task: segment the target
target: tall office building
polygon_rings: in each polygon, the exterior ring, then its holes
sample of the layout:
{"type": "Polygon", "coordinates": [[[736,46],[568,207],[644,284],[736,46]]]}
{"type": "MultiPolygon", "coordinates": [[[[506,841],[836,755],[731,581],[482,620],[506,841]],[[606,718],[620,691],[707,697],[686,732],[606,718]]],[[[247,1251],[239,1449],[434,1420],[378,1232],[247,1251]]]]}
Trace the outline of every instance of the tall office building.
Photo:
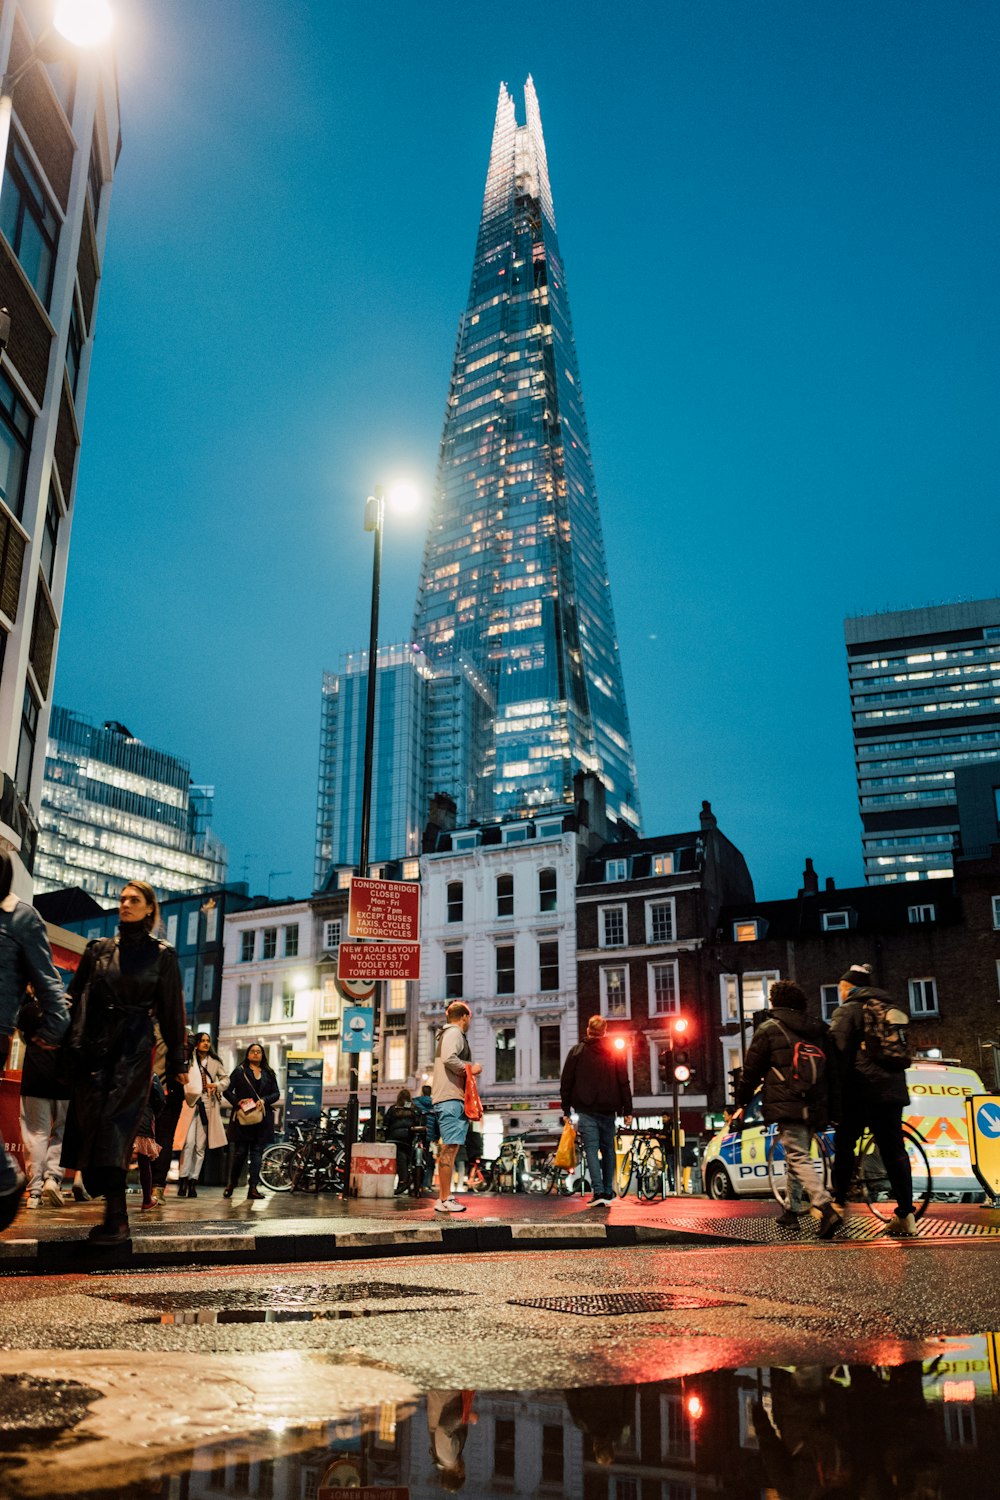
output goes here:
{"type": "Polygon", "coordinates": [[[866,880],[871,884],[949,876],[960,823],[956,794],[956,771],[1000,760],[1000,598],[853,617],[845,621],[856,764],[866,880]]]}
{"type": "Polygon", "coordinates": [[[52,711],[44,769],[34,890],[40,893],[77,886],[101,902],[116,902],[122,884],[132,877],[147,880],[162,895],[200,891],[226,881],[227,850],[210,829],[215,789],[193,785],[187,761],[144,744],[119,723],[110,720],[99,729],[78,713],[55,706],[52,711]]]}
{"type": "MultiPolygon", "coordinates": [[[[576,770],[596,771],[606,784],[608,813],[638,830],[641,812],[585,415],[537,99],[530,77],[524,88],[526,124],[517,124],[514,100],[504,84],[500,90],[468,304],[461,318],[441,445],[436,492],[423,560],[413,631],[436,675],[448,676],[461,691],[460,662],[467,663],[482,682],[494,719],[479,763],[468,766],[455,784],[432,788],[455,796],[460,822],[470,819],[465,787],[484,786],[476,817],[524,812],[569,798],[576,770]]],[[[436,758],[439,748],[432,736],[429,757],[436,758]]]]}
{"type": "Polygon", "coordinates": [[[0,193],[0,305],[9,315],[9,334],[0,361],[0,846],[13,851],[16,890],[30,895],[36,849],[43,764],[66,575],[75,487],[114,170],[120,149],[119,102],[111,53],[55,56],[47,42],[43,62],[33,52],[35,42],[52,18],[53,5],[3,0],[0,6],[0,70],[12,92],[13,110],[0,193]]]}

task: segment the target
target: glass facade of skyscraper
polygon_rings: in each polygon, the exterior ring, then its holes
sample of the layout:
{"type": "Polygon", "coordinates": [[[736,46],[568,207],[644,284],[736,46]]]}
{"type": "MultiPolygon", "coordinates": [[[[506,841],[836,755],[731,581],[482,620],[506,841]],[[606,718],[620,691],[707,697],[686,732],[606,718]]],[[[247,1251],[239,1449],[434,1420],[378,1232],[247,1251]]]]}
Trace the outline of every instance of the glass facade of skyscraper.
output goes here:
{"type": "MultiPolygon", "coordinates": [[[[477,817],[524,811],[571,796],[572,775],[580,768],[596,771],[606,783],[609,814],[639,829],[641,813],[583,401],[537,100],[531,79],[525,86],[526,124],[518,125],[513,97],[501,85],[468,305],[460,324],[441,448],[436,494],[424,555],[414,628],[443,696],[449,675],[457,693],[463,684],[455,663],[466,662],[483,683],[483,701],[492,704],[492,733],[468,736],[470,748],[481,745],[481,764],[466,769],[463,785],[479,788],[477,817]]],[[[432,728],[428,759],[445,759],[444,727],[462,717],[457,711],[440,715],[441,735],[432,728]]],[[[457,797],[460,819],[471,816],[460,786],[434,786],[457,797]]]]}
{"type": "Polygon", "coordinates": [[[956,770],[1000,761],[1000,598],[854,617],[845,622],[860,813],[862,818],[865,873],[869,884],[950,876],[960,821],[956,795],[956,770]]]}
{"type": "Polygon", "coordinates": [[[116,902],[123,882],[133,878],[149,881],[161,896],[200,890],[225,882],[228,852],[210,829],[214,789],[192,785],[187,761],[138,741],[123,725],[111,721],[98,728],[80,714],[56,706],[52,711],[44,766],[35,885],[38,894],[78,886],[99,901],[116,902]]]}

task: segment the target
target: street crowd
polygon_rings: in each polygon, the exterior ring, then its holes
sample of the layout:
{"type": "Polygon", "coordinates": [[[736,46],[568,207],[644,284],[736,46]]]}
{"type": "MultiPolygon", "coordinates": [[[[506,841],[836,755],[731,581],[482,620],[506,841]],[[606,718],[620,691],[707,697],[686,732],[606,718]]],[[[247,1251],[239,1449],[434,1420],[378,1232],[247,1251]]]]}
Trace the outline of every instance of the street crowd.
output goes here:
{"type": "MultiPolygon", "coordinates": [[[[133,1162],[139,1171],[143,1212],[162,1207],[175,1143],[180,1146],[178,1197],[195,1197],[207,1151],[228,1145],[227,1199],[233,1196],[247,1168],[249,1200],[259,1199],[262,1155],[275,1138],[274,1111],[281,1093],[262,1044],[254,1042],[229,1075],[205,1032],[188,1039],[178,956],[161,937],[157,895],[145,881],[130,881],[120,892],[118,934],[89,943],[67,989],[63,987],[39,913],[13,895],[11,858],[0,851],[0,1072],[5,1068],[15,1029],[26,1043],[19,1102],[25,1173],[5,1150],[0,1157],[0,1230],[10,1224],[24,1199],[27,1209],[62,1205],[65,1175],[73,1172],[75,1198],[103,1197],[104,1219],[89,1232],[97,1244],[118,1244],[129,1236],[125,1181],[133,1162]]],[[[858,1140],[868,1128],[881,1155],[897,1206],[887,1232],[902,1236],[915,1233],[911,1172],[903,1138],[902,1113],[909,1100],[906,1082],[908,1016],[871,982],[871,968],[855,964],[839,980],[840,1003],[830,1026],[807,1016],[808,997],[795,982],[779,979],[770,988],[769,1007],[749,1046],[729,1121],[734,1126],[759,1088],[765,1124],[775,1125],[792,1191],[780,1223],[799,1226],[795,1204],[806,1200],[819,1217],[819,1237],[831,1239],[842,1225],[858,1140]],[[828,1188],[810,1160],[812,1136],[835,1124],[833,1181],[828,1188]]],[[[469,1048],[470,1006],[454,1000],[437,1035],[432,1080],[415,1100],[403,1089],[382,1120],[385,1138],[396,1145],[401,1188],[410,1181],[409,1159],[416,1135],[436,1144],[436,1163],[428,1151],[419,1190],[438,1183],[434,1211],[449,1216],[466,1210],[455,1191],[456,1165],[465,1160],[466,1185],[473,1186],[481,1146],[473,1127],[482,1114],[475,1082],[482,1070],[469,1048]]],[[[614,1202],[616,1122],[631,1125],[633,1106],[625,1054],[611,1045],[604,1016],[594,1015],[561,1068],[561,1105],[566,1122],[573,1120],[587,1163],[595,1208],[614,1202]]]]}

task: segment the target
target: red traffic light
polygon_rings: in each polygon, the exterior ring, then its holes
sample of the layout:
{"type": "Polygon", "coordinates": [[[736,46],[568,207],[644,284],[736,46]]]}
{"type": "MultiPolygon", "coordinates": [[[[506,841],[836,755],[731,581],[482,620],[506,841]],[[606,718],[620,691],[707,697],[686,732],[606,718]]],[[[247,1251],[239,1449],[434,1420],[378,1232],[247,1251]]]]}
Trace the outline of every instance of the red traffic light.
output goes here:
{"type": "Polygon", "coordinates": [[[691,1078],[691,1071],[690,1067],[684,1064],[679,1064],[674,1067],[673,1073],[674,1079],[681,1083],[686,1083],[691,1078]]]}
{"type": "Polygon", "coordinates": [[[687,1414],[690,1420],[695,1422],[699,1420],[704,1412],[704,1406],[702,1400],[698,1394],[691,1394],[686,1399],[685,1403],[687,1414]]]}
{"type": "Polygon", "coordinates": [[[626,1039],[622,1036],[617,1036],[613,1038],[613,1045],[617,1051],[624,1051],[626,1047],[626,1039]]]}
{"type": "Polygon", "coordinates": [[[682,1036],[688,1032],[690,1025],[689,1019],[684,1016],[677,1016],[671,1023],[672,1029],[675,1035],[682,1036]]]}

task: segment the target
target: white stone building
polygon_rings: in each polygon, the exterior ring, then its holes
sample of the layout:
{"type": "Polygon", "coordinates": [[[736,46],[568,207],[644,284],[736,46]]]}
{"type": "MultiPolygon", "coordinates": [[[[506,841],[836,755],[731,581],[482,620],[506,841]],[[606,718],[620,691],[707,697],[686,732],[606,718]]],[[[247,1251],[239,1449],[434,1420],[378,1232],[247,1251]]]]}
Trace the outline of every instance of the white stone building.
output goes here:
{"type": "Polygon", "coordinates": [[[474,1060],[483,1065],[480,1087],[487,1116],[500,1116],[504,1133],[557,1124],[561,1062],[577,1038],[575,897],[578,837],[573,806],[560,805],[526,818],[439,834],[439,851],[422,855],[422,972],[419,1001],[418,1069],[430,1073],[435,1037],[450,999],[467,1000],[474,1014],[468,1035],[474,1060]]]}
{"type": "Polygon", "coordinates": [[[219,1052],[226,1067],[236,1064],[252,1041],[262,1042],[284,1097],[288,1051],[316,1051],[319,985],[314,914],[308,900],[266,906],[229,915],[225,918],[222,986],[219,1033],[219,1052]]]}

